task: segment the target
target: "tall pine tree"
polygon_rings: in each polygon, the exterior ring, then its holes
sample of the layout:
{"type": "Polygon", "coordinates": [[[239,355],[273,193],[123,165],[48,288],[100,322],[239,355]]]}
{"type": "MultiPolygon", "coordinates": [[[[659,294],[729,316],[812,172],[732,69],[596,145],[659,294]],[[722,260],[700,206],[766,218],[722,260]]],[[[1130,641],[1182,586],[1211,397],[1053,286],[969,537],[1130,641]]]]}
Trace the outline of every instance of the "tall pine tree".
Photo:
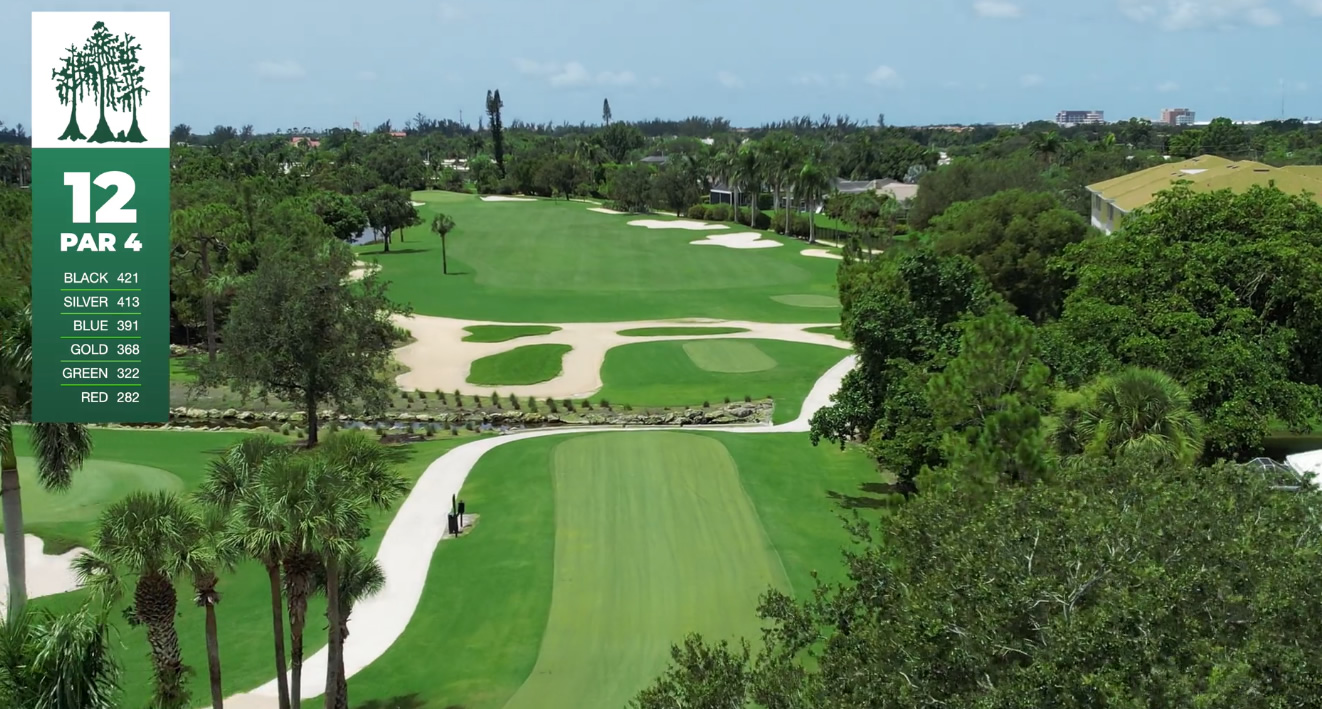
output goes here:
{"type": "Polygon", "coordinates": [[[612,118],[611,108],[608,99],[604,99],[602,113],[603,121],[606,126],[610,125],[612,118]]]}
{"type": "Polygon", "coordinates": [[[492,136],[494,159],[501,177],[505,177],[503,130],[503,125],[501,117],[501,111],[503,103],[498,89],[494,91],[488,91],[486,102],[486,108],[490,130],[492,136]]]}

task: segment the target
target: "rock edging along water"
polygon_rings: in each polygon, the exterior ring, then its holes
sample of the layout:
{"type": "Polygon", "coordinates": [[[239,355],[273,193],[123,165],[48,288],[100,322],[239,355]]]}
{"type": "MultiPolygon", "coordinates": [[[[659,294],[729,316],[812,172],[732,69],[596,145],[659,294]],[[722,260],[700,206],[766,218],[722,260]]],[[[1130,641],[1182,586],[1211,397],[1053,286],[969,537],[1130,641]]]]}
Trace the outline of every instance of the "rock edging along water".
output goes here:
{"type": "MultiPolygon", "coordinates": [[[[384,571],[385,584],[380,593],[357,604],[351,617],[343,655],[346,677],[351,677],[381,657],[406,629],[420,601],[436,545],[446,538],[445,515],[437,513],[437,503],[458,495],[467,476],[480,458],[495,447],[530,438],[585,432],[632,431],[626,428],[569,427],[518,432],[510,435],[484,437],[451,449],[429,465],[399,508],[383,537],[375,559],[384,571]]],[[[742,434],[797,433],[809,431],[811,417],[830,402],[831,396],[838,391],[844,376],[855,367],[856,358],[851,354],[821,376],[806,397],[798,418],[788,423],[771,426],[708,426],[700,430],[742,434]]],[[[309,699],[323,694],[328,655],[324,646],[304,662],[301,697],[309,699]]],[[[275,679],[254,690],[225,700],[230,709],[263,709],[278,707],[275,679]]],[[[669,430],[662,426],[652,430],[669,430]]]]}
{"type": "MultiPolygon", "coordinates": [[[[759,423],[769,421],[773,410],[773,401],[759,400],[706,407],[673,407],[636,411],[615,407],[579,407],[572,411],[549,412],[542,407],[537,411],[517,409],[457,409],[441,412],[391,412],[378,417],[356,417],[325,411],[319,413],[318,420],[324,424],[336,423],[342,427],[364,428],[425,426],[431,423],[444,427],[475,425],[536,427],[594,425],[714,425],[738,423],[759,423]]],[[[171,409],[169,425],[181,428],[229,428],[242,430],[306,424],[305,412],[269,412],[228,409],[209,409],[176,407],[171,409]]]]}

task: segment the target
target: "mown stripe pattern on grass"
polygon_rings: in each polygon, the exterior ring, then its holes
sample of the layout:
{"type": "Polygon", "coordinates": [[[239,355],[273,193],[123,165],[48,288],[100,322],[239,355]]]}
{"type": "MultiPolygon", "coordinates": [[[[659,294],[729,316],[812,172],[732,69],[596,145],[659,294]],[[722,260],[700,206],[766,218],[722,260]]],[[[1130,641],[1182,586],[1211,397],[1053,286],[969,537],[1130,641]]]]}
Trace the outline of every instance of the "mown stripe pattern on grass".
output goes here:
{"type": "Polygon", "coordinates": [[[739,480],[736,464],[719,440],[690,434],[656,432],[633,435],[593,435],[568,439],[555,448],[552,459],[556,521],[555,569],[551,608],[536,665],[519,690],[506,705],[506,709],[622,707],[666,666],[670,646],[692,631],[710,638],[757,637],[759,626],[754,611],[759,595],[769,587],[788,588],[785,570],[739,480]]]}
{"type": "Polygon", "coordinates": [[[683,349],[696,366],[706,371],[728,373],[746,373],[770,370],[777,366],[777,362],[761,350],[752,342],[737,340],[699,340],[683,342],[683,349]]]}

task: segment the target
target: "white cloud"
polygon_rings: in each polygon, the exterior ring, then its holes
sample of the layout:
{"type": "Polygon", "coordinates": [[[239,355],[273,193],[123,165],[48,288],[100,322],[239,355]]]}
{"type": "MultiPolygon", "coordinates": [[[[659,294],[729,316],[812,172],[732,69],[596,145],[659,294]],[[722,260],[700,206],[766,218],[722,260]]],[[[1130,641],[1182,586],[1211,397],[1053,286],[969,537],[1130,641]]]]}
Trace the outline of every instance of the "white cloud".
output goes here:
{"type": "Polygon", "coordinates": [[[903,82],[897,71],[891,67],[886,65],[880,65],[865,77],[865,81],[871,85],[892,88],[898,88],[902,86],[903,82]]]}
{"type": "Polygon", "coordinates": [[[1003,0],[978,0],[973,3],[973,8],[976,14],[983,17],[992,18],[1015,18],[1021,16],[1021,9],[1017,4],[1003,0]]]}
{"type": "Polygon", "coordinates": [[[828,83],[827,79],[823,75],[811,72],[802,72],[791,78],[791,82],[797,85],[808,86],[824,86],[828,83]]]}
{"type": "Polygon", "coordinates": [[[254,71],[263,78],[282,80],[294,80],[304,78],[307,71],[298,63],[291,60],[276,61],[266,60],[254,64],[254,71]]]}
{"type": "Polygon", "coordinates": [[[1020,77],[1019,82],[1021,86],[1027,88],[1039,86],[1044,83],[1044,79],[1041,75],[1035,74],[1025,74],[1020,77]]]}
{"type": "Polygon", "coordinates": [[[551,86],[562,88],[580,87],[594,85],[604,85],[621,86],[636,83],[637,78],[632,71],[603,71],[595,73],[591,72],[580,62],[572,61],[561,64],[552,62],[539,62],[522,58],[515,58],[514,63],[517,71],[526,75],[545,78],[551,86]]]}
{"type": "MultiPolygon", "coordinates": [[[[1282,19],[1279,13],[1270,6],[1268,0],[1118,0],[1120,11],[1133,21],[1141,23],[1155,22],[1162,30],[1177,31],[1207,28],[1226,29],[1246,24],[1260,27],[1268,27],[1280,24],[1282,19]]],[[[1315,3],[1322,4],[1322,0],[1296,0],[1301,3],[1315,3]]]]}
{"type": "Polygon", "coordinates": [[[722,70],[717,73],[716,78],[721,85],[727,88],[740,88],[744,85],[742,79],[733,73],[726,70],[722,70]]]}
{"type": "Polygon", "coordinates": [[[1295,4],[1307,13],[1314,16],[1322,17],[1322,0],[1295,0],[1295,4]]]}
{"type": "Polygon", "coordinates": [[[437,15],[442,21],[449,22],[456,22],[465,18],[467,14],[463,8],[455,4],[448,2],[441,2],[437,7],[437,15]]]}
{"type": "Polygon", "coordinates": [[[1180,90],[1179,84],[1173,81],[1166,81],[1159,84],[1155,87],[1158,92],[1168,93],[1180,90]]]}

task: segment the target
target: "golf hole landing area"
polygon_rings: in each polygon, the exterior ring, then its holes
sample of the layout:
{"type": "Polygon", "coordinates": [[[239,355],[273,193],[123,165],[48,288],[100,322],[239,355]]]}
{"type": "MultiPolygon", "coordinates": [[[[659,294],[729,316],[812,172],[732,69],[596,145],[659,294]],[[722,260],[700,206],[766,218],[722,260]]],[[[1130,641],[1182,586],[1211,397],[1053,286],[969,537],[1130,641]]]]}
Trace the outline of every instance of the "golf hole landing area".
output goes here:
{"type": "Polygon", "coordinates": [[[683,349],[695,365],[701,369],[712,372],[737,373],[744,373],[770,370],[777,366],[777,361],[766,354],[753,343],[735,340],[698,340],[683,343],[683,349]]]}
{"type": "Polygon", "coordinates": [[[690,632],[701,632],[709,639],[758,638],[759,624],[754,612],[759,596],[770,587],[788,589],[786,573],[754,507],[742,487],[735,461],[720,441],[693,434],[658,432],[633,434],[600,434],[571,438],[557,445],[550,456],[555,506],[555,551],[551,605],[536,664],[505,709],[579,709],[585,707],[622,707],[667,665],[669,647],[690,632]]]}

